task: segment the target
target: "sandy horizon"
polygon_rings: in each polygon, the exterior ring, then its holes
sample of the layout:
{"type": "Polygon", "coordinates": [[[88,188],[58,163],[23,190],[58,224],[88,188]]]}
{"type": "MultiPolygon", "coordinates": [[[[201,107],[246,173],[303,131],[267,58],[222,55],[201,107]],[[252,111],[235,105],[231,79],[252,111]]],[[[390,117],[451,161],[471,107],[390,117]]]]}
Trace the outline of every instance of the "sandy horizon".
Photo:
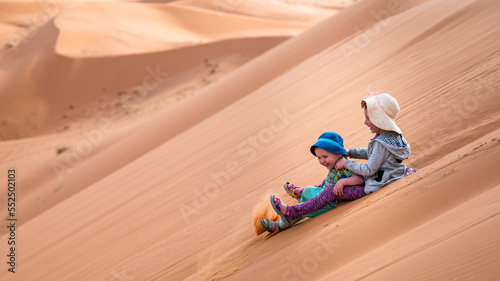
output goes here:
{"type": "Polygon", "coordinates": [[[234,1],[74,1],[0,0],[0,50],[1,160],[0,225],[1,280],[457,280],[498,280],[500,273],[495,261],[500,257],[499,228],[500,84],[500,3],[493,0],[361,0],[328,0],[306,1],[270,0],[234,1]],[[321,132],[334,131],[343,136],[346,148],[365,147],[372,136],[365,124],[359,102],[373,91],[387,92],[396,97],[402,110],[396,120],[413,151],[404,164],[420,171],[356,201],[340,203],[337,208],[272,236],[254,233],[255,210],[265,204],[272,192],[289,204],[294,201],[282,191],[285,180],[301,186],[320,184],[327,172],[308,151],[321,132]]]}

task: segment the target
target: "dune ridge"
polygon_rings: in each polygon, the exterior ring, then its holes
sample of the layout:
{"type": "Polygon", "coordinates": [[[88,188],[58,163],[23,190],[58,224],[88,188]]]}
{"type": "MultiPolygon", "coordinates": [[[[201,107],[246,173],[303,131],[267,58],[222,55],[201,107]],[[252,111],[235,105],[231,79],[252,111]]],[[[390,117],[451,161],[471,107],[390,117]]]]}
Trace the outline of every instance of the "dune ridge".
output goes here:
{"type": "Polygon", "coordinates": [[[221,21],[215,12],[201,11],[184,5],[137,3],[92,2],[76,4],[64,9],[62,5],[54,8],[55,16],[45,15],[46,22],[37,28],[18,45],[11,46],[12,52],[6,52],[2,58],[2,99],[9,106],[5,107],[10,117],[1,133],[2,138],[7,139],[29,137],[66,129],[61,123],[72,113],[70,109],[76,104],[83,107],[89,112],[99,111],[97,104],[105,102],[111,106],[115,106],[116,94],[128,90],[133,90],[141,97],[147,94],[153,95],[159,91],[166,92],[168,88],[174,93],[164,95],[170,96],[184,89],[194,91],[211,82],[285,39],[298,33],[306,28],[309,24],[278,22],[238,17],[226,12],[221,21]],[[198,48],[169,53],[169,41],[183,36],[191,38],[179,46],[198,48]],[[195,72],[207,64],[218,65],[213,71],[220,74],[206,79],[195,72]],[[215,24],[196,25],[191,19],[202,19],[215,24]],[[91,75],[97,69],[104,69],[101,79],[91,75]],[[30,114],[13,111],[11,107],[29,109],[30,114]],[[226,56],[225,62],[211,61],[214,56],[226,56]],[[234,54],[234,44],[239,38],[244,46],[236,46],[238,52],[234,54]],[[126,27],[127,18],[136,25],[135,29],[126,27]],[[115,30],[114,25],[127,29],[126,33],[115,30]],[[33,75],[33,81],[15,78],[33,75]],[[20,93],[20,97],[13,98],[8,92],[20,93]],[[55,85],[44,77],[58,79],[55,85]],[[57,103],[50,102],[46,99],[58,99],[57,103]],[[254,47],[248,42],[255,38],[254,47]],[[141,18],[140,14],[147,14],[147,19],[141,18]],[[226,47],[223,42],[233,42],[226,47]],[[168,25],[169,21],[180,24],[168,25]],[[185,56],[186,52],[196,56],[185,56]],[[91,107],[84,107],[92,101],[91,107]],[[114,11],[117,15],[109,17],[114,11]],[[85,19],[89,13],[94,15],[85,19]],[[55,129],[52,124],[59,124],[55,129]],[[124,64],[128,68],[123,71],[124,64]],[[67,57],[72,54],[77,56],[67,57]]]}
{"type": "Polygon", "coordinates": [[[132,54],[172,49],[230,39],[272,36],[292,36],[297,34],[309,25],[300,22],[264,20],[260,18],[241,17],[230,13],[219,15],[213,11],[180,4],[176,1],[168,4],[154,4],[129,2],[121,3],[89,3],[62,12],[55,18],[55,24],[60,31],[55,51],[66,56],[112,56],[132,54]],[[94,14],[89,20],[86,16],[90,13],[94,14]]]}
{"type": "MultiPolygon", "coordinates": [[[[499,182],[497,168],[500,151],[499,52],[498,12],[500,5],[497,1],[466,0],[394,1],[360,1],[285,41],[286,36],[263,40],[260,50],[249,48],[250,55],[216,81],[200,89],[197,93],[154,111],[139,111],[124,118],[82,118],[81,127],[54,134],[45,132],[37,136],[0,143],[1,154],[10,157],[1,167],[16,167],[26,187],[19,210],[19,270],[14,276],[5,270],[0,271],[1,280],[261,280],[276,279],[297,280],[366,279],[459,280],[494,280],[500,278],[500,272],[495,266],[500,250],[497,238],[499,182]],[[404,164],[419,171],[355,202],[343,202],[335,210],[301,223],[272,237],[265,234],[255,236],[252,220],[253,210],[272,192],[290,203],[281,186],[285,180],[301,186],[319,184],[326,173],[309,153],[309,146],[323,131],[335,131],[344,137],[346,147],[364,147],[372,136],[363,124],[364,117],[358,101],[369,94],[367,88],[391,93],[397,98],[402,110],[397,120],[412,148],[412,155],[404,164]],[[66,165],[59,179],[53,168],[54,163],[66,165]],[[61,142],[71,148],[59,154],[55,152],[61,142]],[[88,142],[91,151],[82,150],[88,142]]],[[[167,51],[120,58],[120,62],[145,68],[167,51]]],[[[52,36],[49,43],[39,36],[18,49],[28,54],[35,41],[54,47],[56,37],[52,36]]],[[[208,45],[178,49],[179,60],[194,55],[194,50],[206,49],[208,45]]],[[[149,97],[139,108],[154,106],[167,87],[158,86],[156,97],[149,97]]],[[[104,65],[90,59],[79,67],[90,72],[104,65]]],[[[0,66],[13,68],[20,63],[4,54],[0,66]]],[[[215,58],[229,42],[212,43],[215,58]]],[[[235,50],[256,40],[233,40],[235,50]]],[[[48,23],[40,33],[53,34],[56,29],[48,23]]],[[[0,247],[6,246],[7,232],[0,240],[0,247]]],[[[131,73],[129,79],[142,79],[140,75],[131,73]]],[[[206,61],[196,64],[204,70],[206,61]]]]}

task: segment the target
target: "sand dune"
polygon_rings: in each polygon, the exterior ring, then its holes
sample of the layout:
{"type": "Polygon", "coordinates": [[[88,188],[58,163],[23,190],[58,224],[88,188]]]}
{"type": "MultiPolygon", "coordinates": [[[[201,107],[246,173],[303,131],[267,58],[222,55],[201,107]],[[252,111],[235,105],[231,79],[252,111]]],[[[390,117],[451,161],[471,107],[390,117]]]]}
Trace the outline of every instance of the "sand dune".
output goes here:
{"type": "Polygon", "coordinates": [[[55,18],[55,24],[59,30],[56,52],[68,56],[110,56],[133,54],[171,49],[237,38],[245,38],[271,36],[293,36],[305,29],[309,25],[299,22],[267,20],[262,19],[236,16],[230,13],[219,14],[214,11],[199,8],[174,2],[167,4],[124,3],[88,3],[62,12],[55,18]]]}
{"type": "MultiPolygon", "coordinates": [[[[259,8],[263,2],[246,3],[226,16],[235,22],[231,29],[218,32],[191,28],[183,16],[170,30],[193,31],[184,43],[198,36],[208,36],[214,41],[182,47],[165,44],[150,26],[174,10],[217,18],[217,11],[200,1],[175,1],[171,3],[83,3],[68,9],[39,28],[37,34],[17,48],[18,54],[8,50],[0,57],[3,113],[1,152],[4,183],[9,169],[15,168],[18,175],[17,272],[9,273],[6,264],[0,272],[1,280],[339,280],[497,280],[500,272],[495,266],[500,253],[498,237],[499,181],[497,167],[500,154],[499,47],[500,38],[497,1],[474,0],[388,1],[363,1],[339,11],[328,8],[326,1],[294,13],[301,1],[281,11],[274,8],[288,1],[272,1],[261,18],[248,7],[259,8]],[[397,121],[412,146],[412,154],[406,164],[420,171],[357,201],[341,203],[336,209],[271,237],[254,233],[252,210],[273,192],[289,202],[281,185],[286,180],[302,186],[320,183],[326,173],[310,155],[309,146],[323,131],[336,131],[344,137],[347,148],[365,146],[371,137],[358,101],[369,94],[367,88],[388,92],[397,98],[402,109],[397,121]],[[124,34],[124,42],[140,34],[141,27],[151,40],[129,45],[113,42],[100,58],[88,53],[81,59],[83,41],[68,40],[77,34],[76,27],[83,22],[86,9],[94,9],[103,29],[78,29],[88,42],[100,32],[124,34]],[[138,16],[139,25],[121,31],[103,21],[111,10],[116,10],[119,23],[138,16]],[[158,82],[140,101],[132,98],[133,90],[158,82]],[[287,23],[281,15],[286,11],[295,16],[287,23]],[[113,101],[133,106],[128,112],[113,101]],[[5,83],[18,76],[18,82],[5,83]],[[333,14],[325,19],[327,9],[333,14]]],[[[5,219],[0,247],[7,248],[8,231],[5,219]]],[[[7,194],[0,194],[1,209],[6,210],[7,194]]]]}
{"type": "Polygon", "coordinates": [[[176,3],[185,4],[194,7],[198,7],[209,10],[216,11],[219,16],[222,17],[227,14],[232,14],[255,17],[262,19],[269,19],[289,22],[291,21],[315,23],[323,19],[332,15],[332,10],[337,11],[341,10],[351,5],[353,1],[333,1],[328,5],[317,3],[319,1],[309,1],[306,3],[300,3],[296,2],[290,5],[285,1],[277,0],[234,1],[217,1],[187,0],[183,0],[176,3]]]}
{"type": "MultiPolygon", "coordinates": [[[[236,36],[227,31],[227,38],[215,38],[212,43],[197,44],[179,49],[156,52],[145,50],[145,54],[121,56],[119,45],[114,56],[74,58],[63,56],[54,51],[54,47],[63,36],[53,22],[70,21],[67,14],[78,15],[77,11],[96,12],[95,18],[106,14],[101,10],[120,7],[136,15],[134,9],[141,11],[138,3],[86,3],[70,8],[68,13],[59,14],[55,19],[42,26],[28,42],[21,44],[3,58],[5,69],[13,69],[2,76],[7,82],[14,77],[26,77],[26,79],[14,79],[14,83],[5,83],[2,91],[5,110],[1,135],[7,139],[40,136],[36,139],[27,139],[2,146],[2,153],[11,165],[20,166],[30,175],[25,180],[28,192],[24,197],[31,208],[23,211],[23,215],[27,220],[104,177],[170,138],[187,127],[178,122],[178,118],[189,124],[189,119],[199,120],[232,100],[222,101],[211,107],[205,106],[210,97],[194,98],[196,92],[215,82],[245,63],[288,38],[287,32],[261,35],[254,29],[254,35],[236,36]],[[117,142],[144,127],[164,125],[150,122],[151,114],[170,107],[174,110],[165,112],[172,125],[171,129],[159,128],[163,137],[158,136],[154,138],[136,132],[130,141],[121,146],[117,142]],[[186,111],[184,107],[175,107],[178,101],[190,97],[202,108],[186,111]],[[66,149],[70,153],[55,155],[58,149],[66,149]],[[40,157],[33,161],[25,161],[38,152],[40,157]],[[72,173],[77,168],[86,172],[72,173]],[[100,70],[99,76],[92,74],[100,70]]],[[[252,20],[237,17],[233,22],[246,23],[240,27],[251,32],[253,21],[261,25],[260,32],[266,28],[264,20],[252,20]]],[[[145,4],[145,9],[157,8],[167,14],[175,15],[170,6],[145,4]]],[[[231,15],[224,15],[224,21],[231,24],[231,15]]],[[[98,29],[98,25],[90,25],[86,28],[98,29]]],[[[270,32],[276,24],[269,22],[270,32]]],[[[118,18],[126,18],[121,13],[117,13],[118,18]]],[[[67,26],[74,27],[76,23],[70,22],[67,26]]]]}
{"type": "MultiPolygon", "coordinates": [[[[22,40],[12,40],[12,46],[2,55],[3,70],[0,74],[2,98],[7,113],[4,118],[6,126],[1,130],[0,135],[3,139],[23,138],[61,131],[97,115],[117,111],[127,114],[141,106],[145,95],[154,96],[161,101],[181,98],[219,79],[224,75],[286,39],[299,33],[312,24],[307,22],[276,20],[237,16],[230,13],[222,14],[175,3],[170,4],[93,2],[42,7],[46,10],[43,24],[31,28],[30,36],[11,31],[10,36],[26,37],[22,40]],[[122,104],[135,104],[133,110],[122,104]],[[97,71],[103,71],[99,76],[92,75],[97,71]],[[26,111],[11,110],[23,107],[26,111]]],[[[24,7],[21,3],[15,4],[9,2],[1,4],[7,5],[10,11],[24,7]]],[[[38,18],[40,13],[31,11],[32,18],[38,18]]],[[[158,99],[154,104],[158,107],[158,99]]]]}

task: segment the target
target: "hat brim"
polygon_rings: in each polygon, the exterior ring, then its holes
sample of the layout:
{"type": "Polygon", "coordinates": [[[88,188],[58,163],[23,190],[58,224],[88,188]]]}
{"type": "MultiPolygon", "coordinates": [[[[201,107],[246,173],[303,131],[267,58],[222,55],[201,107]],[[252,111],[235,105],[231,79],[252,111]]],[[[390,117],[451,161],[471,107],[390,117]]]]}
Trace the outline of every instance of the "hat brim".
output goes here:
{"type": "Polygon", "coordinates": [[[397,125],[394,118],[387,115],[377,104],[376,100],[373,98],[369,98],[361,100],[361,107],[367,108],[367,114],[371,122],[380,129],[387,131],[393,131],[399,134],[403,134],[401,130],[397,125]]]}
{"type": "Polygon", "coordinates": [[[341,155],[347,155],[347,151],[343,147],[336,143],[330,140],[326,139],[319,139],[310,149],[311,153],[315,156],[317,156],[315,153],[315,148],[318,147],[330,152],[333,153],[341,155]]]}

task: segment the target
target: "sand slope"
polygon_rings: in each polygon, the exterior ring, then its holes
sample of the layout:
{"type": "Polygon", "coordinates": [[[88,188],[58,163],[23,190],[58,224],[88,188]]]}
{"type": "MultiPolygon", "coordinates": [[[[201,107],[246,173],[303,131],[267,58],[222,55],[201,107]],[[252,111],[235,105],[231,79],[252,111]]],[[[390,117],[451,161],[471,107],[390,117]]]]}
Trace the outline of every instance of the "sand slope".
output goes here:
{"type": "MultiPolygon", "coordinates": [[[[30,192],[24,196],[32,207],[23,211],[26,220],[86,187],[206,117],[250,92],[263,81],[267,81],[313,53],[315,48],[310,48],[303,52],[291,46],[274,52],[280,56],[272,55],[253,66],[257,71],[239,72],[232,80],[238,83],[217,83],[211,94],[202,94],[188,101],[185,106],[175,106],[178,100],[194,95],[197,91],[211,84],[264,50],[284,40],[283,38],[265,38],[230,40],[170,51],[137,56],[130,56],[71,59],[50,54],[51,42],[43,42],[52,29],[47,27],[44,34],[38,37],[46,46],[45,63],[40,66],[40,86],[44,89],[42,97],[48,102],[34,102],[35,112],[25,105],[21,108],[29,110],[27,126],[18,126],[13,131],[10,122],[4,128],[7,134],[19,136],[19,130],[24,128],[23,132],[32,135],[56,130],[67,132],[68,138],[62,138],[58,135],[47,135],[44,141],[34,140],[24,140],[5,147],[7,159],[13,166],[20,165],[30,176],[25,180],[30,192]],[[54,83],[46,80],[44,64],[57,66],[57,77],[71,74],[69,81],[54,83]],[[172,107],[169,111],[164,111],[161,123],[150,121],[151,116],[141,119],[127,118],[131,114],[138,115],[145,112],[153,112],[165,107],[172,107]],[[41,119],[38,113],[41,103],[50,108],[44,111],[51,116],[41,119]],[[34,151],[38,153],[35,161],[48,164],[37,165],[33,160],[25,161],[26,157],[31,157],[34,151]],[[154,127],[158,134],[154,138],[140,132],[150,131],[154,127]],[[61,148],[66,149],[71,153],[56,156],[54,152],[61,148]],[[97,69],[104,69],[101,76],[92,75],[97,69]],[[70,97],[64,89],[76,89],[70,97]],[[268,68],[270,60],[280,63],[268,68]],[[32,125],[33,121],[43,123],[42,127],[32,125]],[[124,130],[120,124],[132,124],[124,130]],[[294,55],[293,61],[288,55],[291,50],[294,55]],[[56,103],[49,102],[55,98],[61,99],[56,103]],[[125,137],[130,139],[126,142],[118,141],[125,137]],[[81,173],[72,173],[77,167],[81,173]],[[123,65],[127,65],[127,71],[123,72],[123,65]]],[[[8,115],[15,123],[25,120],[8,115]]],[[[16,97],[15,102],[27,102],[23,98],[16,97]]],[[[324,41],[314,47],[323,47],[328,43],[324,41]]],[[[28,87],[31,83],[21,83],[21,87],[28,87]]],[[[35,39],[29,42],[39,47],[35,39]]],[[[21,90],[20,95],[32,94],[21,90]]],[[[315,38],[323,35],[316,31],[315,38]]],[[[300,46],[307,46],[304,39],[300,46]]]]}
{"type": "MultiPolygon", "coordinates": [[[[0,150],[8,161],[2,164],[4,170],[15,166],[26,189],[19,207],[18,252],[18,273],[0,272],[1,280],[268,280],[275,279],[298,280],[364,279],[377,280],[494,280],[500,278],[500,272],[495,266],[499,256],[500,245],[497,241],[500,180],[497,167],[500,154],[499,47],[500,38],[497,1],[398,1],[362,1],[323,21],[290,40],[264,41],[261,53],[273,45],[280,45],[258,57],[256,49],[247,63],[227,72],[221,79],[176,102],[153,111],[139,110],[125,118],[81,115],[82,123],[59,134],[44,132],[44,136],[1,142],[0,150]],[[343,136],[347,147],[365,146],[371,136],[364,125],[359,100],[368,94],[369,89],[389,92],[397,98],[402,109],[397,121],[412,146],[412,154],[406,164],[421,171],[357,201],[344,203],[332,211],[272,237],[254,235],[252,221],[253,208],[274,193],[287,200],[280,186],[287,180],[302,186],[320,183],[326,173],[309,154],[308,147],[323,131],[336,131],[343,136]],[[63,144],[70,148],[58,155],[54,151],[63,144]]],[[[147,67],[166,51],[121,59],[123,63],[147,67]]],[[[90,60],[87,73],[108,65],[90,60]]],[[[159,104],[150,96],[141,105],[140,109],[159,104]]],[[[2,66],[17,64],[3,55],[2,66]]],[[[45,25],[45,33],[54,34],[55,25],[45,25]]],[[[0,241],[0,247],[5,247],[7,234],[0,241]]],[[[242,40],[235,40],[235,55],[242,40]]],[[[158,95],[167,90],[158,86],[158,95]]],[[[222,48],[214,42],[214,51],[222,48]]],[[[110,112],[96,107],[97,112],[110,112]]]]}
{"type": "Polygon", "coordinates": [[[10,32],[7,39],[11,40],[10,35],[25,36],[24,40],[12,41],[14,45],[2,53],[0,78],[3,82],[0,93],[3,109],[0,136],[5,139],[23,139],[0,145],[0,149],[6,164],[23,169],[28,176],[24,178],[26,185],[24,198],[31,207],[22,211],[26,221],[119,168],[173,136],[231,101],[223,101],[213,106],[187,111],[182,107],[167,112],[174,127],[169,130],[161,129],[163,136],[151,137],[135,133],[136,140],[117,147],[117,141],[150,123],[151,114],[173,106],[180,100],[193,96],[200,90],[212,84],[245,63],[309,26],[307,22],[289,22],[247,18],[226,13],[222,16],[187,6],[143,3],[73,2],[55,3],[9,2],[4,0],[0,4],[6,8],[6,22],[11,23],[16,11],[23,11],[18,21],[44,16],[44,21],[29,27],[29,36],[19,32],[10,32]],[[183,48],[172,48],[167,42],[146,36],[147,34],[176,39],[169,30],[199,39],[183,43],[183,48]],[[200,19],[200,14],[214,25],[197,25],[192,19],[200,19]],[[136,27],[125,32],[116,30],[116,26],[124,28],[128,25],[136,27]],[[65,150],[71,152],[58,156],[55,152],[65,150]],[[107,40],[120,35],[121,40],[107,40]],[[184,24],[177,23],[175,18],[182,19],[184,24]],[[176,119],[184,119],[185,126],[176,119]],[[84,172],[72,173],[77,168],[84,172]],[[178,114],[184,114],[191,122],[178,114]],[[138,41],[143,45],[133,45],[138,41]]]}
{"type": "MultiPolygon", "coordinates": [[[[244,63],[286,39],[299,33],[312,24],[305,21],[289,21],[244,17],[230,13],[220,15],[216,12],[174,3],[165,4],[149,3],[78,2],[66,7],[62,4],[52,7],[40,25],[31,27],[29,35],[20,32],[10,31],[8,38],[19,37],[26,40],[12,40],[10,48],[4,50],[1,59],[0,80],[2,84],[0,90],[4,113],[2,117],[5,125],[0,132],[1,139],[24,138],[67,130],[70,125],[86,120],[119,111],[125,114],[136,111],[145,99],[156,95],[156,106],[175,96],[182,98],[215,81],[244,63]],[[136,104],[135,108],[130,108],[129,103],[136,104]],[[93,75],[98,71],[101,75],[93,75]]],[[[1,3],[10,11],[23,8],[23,3],[1,3]]],[[[34,12],[26,18],[38,18],[41,12],[34,12]]],[[[48,11],[49,6],[40,5],[48,11]]],[[[12,22],[8,17],[6,23],[12,22]]]]}

